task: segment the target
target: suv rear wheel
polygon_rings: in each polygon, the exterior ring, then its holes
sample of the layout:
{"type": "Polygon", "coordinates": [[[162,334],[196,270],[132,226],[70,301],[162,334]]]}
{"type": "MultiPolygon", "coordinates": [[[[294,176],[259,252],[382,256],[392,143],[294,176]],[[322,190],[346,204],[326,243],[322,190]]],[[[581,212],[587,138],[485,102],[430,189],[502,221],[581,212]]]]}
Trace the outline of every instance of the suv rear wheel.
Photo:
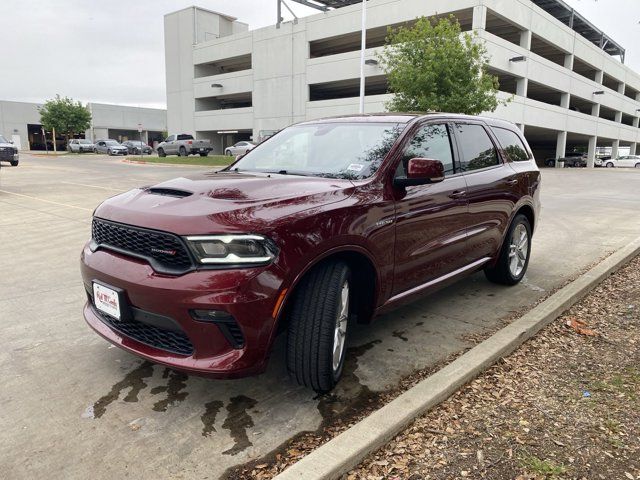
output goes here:
{"type": "Polygon", "coordinates": [[[182,145],[179,149],[179,156],[184,157],[188,156],[187,155],[187,152],[185,147],[183,146],[182,145]]]}
{"type": "Polygon", "coordinates": [[[518,214],[514,219],[510,227],[500,252],[497,263],[494,266],[485,268],[485,275],[492,282],[505,285],[514,285],[520,282],[526,273],[530,257],[532,232],[530,223],[526,216],[518,214]]]}
{"type": "Polygon", "coordinates": [[[345,358],[348,322],[351,310],[350,268],[342,261],[334,261],[319,265],[307,274],[300,284],[293,300],[289,321],[287,347],[287,367],[290,374],[301,385],[311,388],[320,394],[332,390],[342,375],[345,358]]]}

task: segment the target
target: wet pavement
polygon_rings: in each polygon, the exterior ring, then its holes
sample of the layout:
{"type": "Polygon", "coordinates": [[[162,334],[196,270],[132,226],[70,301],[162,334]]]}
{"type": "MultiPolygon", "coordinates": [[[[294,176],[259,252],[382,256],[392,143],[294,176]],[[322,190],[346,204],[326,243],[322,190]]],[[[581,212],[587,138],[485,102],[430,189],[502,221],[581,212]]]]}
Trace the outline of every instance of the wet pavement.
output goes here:
{"type": "Polygon", "coordinates": [[[492,329],[505,317],[535,301],[611,251],[640,236],[640,170],[543,170],[543,212],[534,241],[531,266],[523,284],[509,289],[488,283],[481,274],[379,319],[372,326],[357,326],[352,330],[344,378],[334,393],[321,398],[289,381],[284,362],[284,338],[278,339],[266,374],[254,378],[219,381],[190,376],[145,362],[105,342],[86,326],[80,313],[85,297],[78,269],[80,249],[89,236],[91,212],[100,201],[127,189],[202,170],[196,167],[123,164],[120,160],[97,156],[46,158],[24,155],[18,168],[4,167],[0,170],[0,295],[0,377],[0,473],[10,479],[57,478],[218,478],[230,467],[263,457],[302,431],[314,431],[337,416],[349,414],[417,369],[427,368],[472,345],[472,337],[492,329]]]}

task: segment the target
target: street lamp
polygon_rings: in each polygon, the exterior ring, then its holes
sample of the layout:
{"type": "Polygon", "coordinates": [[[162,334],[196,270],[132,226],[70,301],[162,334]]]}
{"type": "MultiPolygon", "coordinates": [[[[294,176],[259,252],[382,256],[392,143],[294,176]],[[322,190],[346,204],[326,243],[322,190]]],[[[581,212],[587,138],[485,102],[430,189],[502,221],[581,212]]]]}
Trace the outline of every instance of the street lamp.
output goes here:
{"type": "Polygon", "coordinates": [[[361,65],[360,92],[360,114],[364,114],[365,86],[365,61],[366,39],[366,0],[362,0],[362,27],[361,50],[361,65]]]}

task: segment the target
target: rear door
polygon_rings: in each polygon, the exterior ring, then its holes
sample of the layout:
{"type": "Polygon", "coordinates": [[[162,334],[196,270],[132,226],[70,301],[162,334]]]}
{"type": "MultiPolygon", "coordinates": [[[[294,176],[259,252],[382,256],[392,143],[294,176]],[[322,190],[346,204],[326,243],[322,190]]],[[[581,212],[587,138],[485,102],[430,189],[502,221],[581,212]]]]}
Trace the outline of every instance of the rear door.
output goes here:
{"type": "Polygon", "coordinates": [[[396,239],[393,295],[396,296],[435,280],[464,266],[466,262],[464,255],[466,240],[467,206],[465,179],[456,164],[451,135],[451,127],[446,122],[423,124],[416,132],[406,146],[395,176],[404,176],[408,161],[413,158],[427,158],[440,160],[445,165],[445,180],[440,183],[408,187],[398,195],[396,202],[396,239]]]}
{"type": "Polygon", "coordinates": [[[524,186],[517,172],[499,154],[493,134],[483,122],[464,121],[455,123],[453,129],[460,159],[460,163],[467,185],[467,195],[469,215],[466,259],[470,263],[481,259],[494,257],[499,251],[515,205],[521,195],[520,191],[524,186]]]}

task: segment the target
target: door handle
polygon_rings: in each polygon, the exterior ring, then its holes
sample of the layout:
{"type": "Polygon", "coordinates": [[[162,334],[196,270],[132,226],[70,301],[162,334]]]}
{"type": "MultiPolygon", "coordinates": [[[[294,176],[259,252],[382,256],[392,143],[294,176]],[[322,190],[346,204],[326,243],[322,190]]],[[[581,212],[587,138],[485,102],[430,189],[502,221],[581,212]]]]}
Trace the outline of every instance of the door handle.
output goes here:
{"type": "Polygon", "coordinates": [[[455,191],[454,191],[448,196],[453,199],[458,199],[463,197],[466,195],[466,191],[464,190],[457,190],[455,191]]]}
{"type": "Polygon", "coordinates": [[[511,179],[506,181],[507,185],[512,186],[518,184],[518,179],[511,179]]]}

